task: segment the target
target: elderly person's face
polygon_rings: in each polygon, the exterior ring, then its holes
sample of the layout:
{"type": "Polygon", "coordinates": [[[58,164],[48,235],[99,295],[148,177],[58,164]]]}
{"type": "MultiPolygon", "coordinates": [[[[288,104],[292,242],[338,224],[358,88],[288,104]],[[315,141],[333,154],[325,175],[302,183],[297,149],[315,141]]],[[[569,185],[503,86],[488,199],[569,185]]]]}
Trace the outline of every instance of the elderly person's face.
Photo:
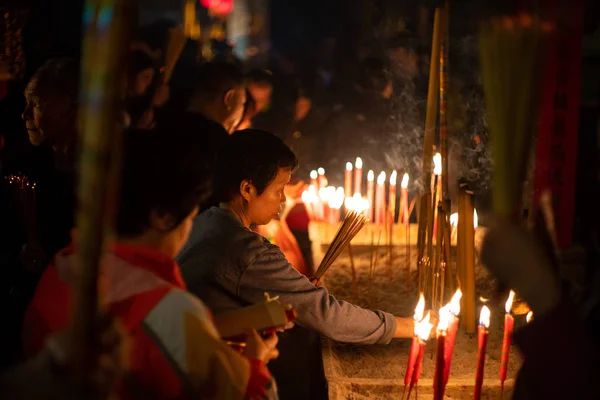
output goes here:
{"type": "Polygon", "coordinates": [[[272,219],[277,217],[281,211],[281,205],[286,202],[286,197],[284,192],[285,186],[289,183],[291,176],[291,169],[280,168],[275,178],[260,195],[250,181],[246,181],[242,182],[241,189],[241,194],[246,202],[247,206],[245,211],[246,217],[252,224],[261,225],[268,224],[272,219]]]}
{"type": "Polygon", "coordinates": [[[26,101],[26,105],[22,118],[25,122],[30,141],[33,145],[38,146],[44,143],[48,144],[52,146],[66,142],[71,139],[69,136],[75,132],[77,103],[69,95],[55,88],[47,81],[44,82],[35,75],[30,81],[27,86],[24,93],[26,101]]]}

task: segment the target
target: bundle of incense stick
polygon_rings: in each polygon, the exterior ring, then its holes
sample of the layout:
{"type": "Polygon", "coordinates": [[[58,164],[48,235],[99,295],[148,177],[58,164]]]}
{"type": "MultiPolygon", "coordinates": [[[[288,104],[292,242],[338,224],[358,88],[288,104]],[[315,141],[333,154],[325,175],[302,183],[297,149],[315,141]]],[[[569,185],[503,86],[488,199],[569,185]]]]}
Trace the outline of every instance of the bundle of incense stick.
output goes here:
{"type": "Polygon", "coordinates": [[[527,14],[512,18],[506,17],[493,19],[483,24],[479,36],[482,73],[491,135],[494,163],[493,186],[493,198],[494,210],[498,215],[509,218],[519,218],[521,204],[522,186],[525,179],[528,156],[537,121],[538,101],[540,90],[540,68],[545,50],[546,40],[553,27],[540,22],[527,14]]]}
{"type": "Polygon", "coordinates": [[[346,213],[344,221],[342,222],[325,255],[314,277],[316,279],[320,279],[336,259],[342,251],[369,221],[369,220],[364,213],[351,210],[346,213]]]}

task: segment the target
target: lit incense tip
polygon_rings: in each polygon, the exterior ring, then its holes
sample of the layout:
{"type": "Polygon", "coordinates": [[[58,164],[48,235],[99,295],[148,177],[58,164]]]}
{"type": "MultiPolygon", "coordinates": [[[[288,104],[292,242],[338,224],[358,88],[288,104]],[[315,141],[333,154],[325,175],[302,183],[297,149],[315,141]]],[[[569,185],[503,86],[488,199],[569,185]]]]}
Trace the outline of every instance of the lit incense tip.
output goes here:
{"type": "Polygon", "coordinates": [[[356,158],[355,167],[358,168],[362,168],[363,166],[363,162],[361,158],[359,157],[356,158]]]}
{"type": "Polygon", "coordinates": [[[406,189],[408,186],[409,181],[409,177],[408,173],[405,173],[403,176],[401,183],[401,187],[404,189],[406,189]]]}
{"type": "Polygon", "coordinates": [[[395,169],[390,176],[390,185],[394,185],[395,186],[397,182],[397,172],[395,169]]]}
{"type": "Polygon", "coordinates": [[[367,176],[367,180],[370,181],[374,181],[374,172],[373,170],[369,170],[367,176]]]}
{"type": "Polygon", "coordinates": [[[351,162],[347,162],[346,165],[346,170],[348,171],[352,171],[353,167],[352,163],[351,162]]]}

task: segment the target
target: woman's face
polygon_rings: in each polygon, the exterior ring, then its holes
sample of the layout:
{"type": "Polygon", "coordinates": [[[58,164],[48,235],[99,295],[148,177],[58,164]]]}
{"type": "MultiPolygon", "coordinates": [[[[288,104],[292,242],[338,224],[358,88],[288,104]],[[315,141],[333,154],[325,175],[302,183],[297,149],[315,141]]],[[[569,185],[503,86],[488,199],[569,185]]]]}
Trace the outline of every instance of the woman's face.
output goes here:
{"type": "Polygon", "coordinates": [[[180,253],[188,239],[193,225],[193,221],[198,213],[200,208],[196,207],[177,227],[167,233],[164,240],[164,250],[170,257],[175,258],[180,253]]]}
{"type": "Polygon", "coordinates": [[[136,76],[133,88],[134,95],[144,95],[147,91],[154,78],[154,73],[155,73],[153,68],[148,68],[139,72],[136,76]]]}
{"type": "Polygon", "coordinates": [[[272,219],[277,217],[281,211],[281,205],[286,202],[286,197],[284,191],[285,187],[289,182],[291,177],[291,173],[290,169],[280,168],[275,178],[259,196],[253,185],[248,194],[244,196],[247,201],[246,217],[252,224],[261,225],[268,224],[272,219]]]}

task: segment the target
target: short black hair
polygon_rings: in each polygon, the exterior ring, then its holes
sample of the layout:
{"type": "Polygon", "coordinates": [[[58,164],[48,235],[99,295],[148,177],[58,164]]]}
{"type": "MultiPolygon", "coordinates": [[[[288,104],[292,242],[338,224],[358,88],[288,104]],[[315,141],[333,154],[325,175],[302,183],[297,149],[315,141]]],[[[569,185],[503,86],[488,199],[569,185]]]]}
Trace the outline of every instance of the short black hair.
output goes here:
{"type": "Polygon", "coordinates": [[[251,69],[246,75],[246,82],[247,84],[251,83],[255,84],[259,86],[273,86],[273,81],[272,83],[273,77],[271,71],[262,69],[251,69]]]}
{"type": "Polygon", "coordinates": [[[242,71],[234,64],[222,62],[210,62],[201,66],[198,71],[195,81],[194,88],[193,102],[201,99],[216,100],[222,97],[229,90],[233,88],[240,88],[244,87],[244,77],[242,71]]]}
{"type": "Polygon", "coordinates": [[[280,168],[290,169],[293,173],[298,166],[298,161],[292,150],[279,138],[273,134],[265,131],[254,129],[246,129],[234,133],[227,138],[217,160],[215,175],[215,191],[220,202],[230,202],[239,192],[240,184],[246,180],[250,181],[257,189],[258,194],[262,194],[267,187],[276,177],[280,168]]]}
{"type": "Polygon", "coordinates": [[[179,129],[177,125],[172,125],[170,129],[162,128],[151,130],[129,130],[125,132],[120,199],[116,226],[118,235],[124,237],[134,237],[141,234],[150,227],[150,216],[153,211],[173,217],[171,229],[175,228],[203,201],[211,195],[212,160],[200,145],[179,129]]]}
{"type": "Polygon", "coordinates": [[[80,64],[78,60],[70,58],[57,58],[55,59],[50,59],[35,72],[31,79],[37,81],[37,86],[57,90],[64,96],[66,96],[75,103],[79,97],[80,71],[80,64]]]}

